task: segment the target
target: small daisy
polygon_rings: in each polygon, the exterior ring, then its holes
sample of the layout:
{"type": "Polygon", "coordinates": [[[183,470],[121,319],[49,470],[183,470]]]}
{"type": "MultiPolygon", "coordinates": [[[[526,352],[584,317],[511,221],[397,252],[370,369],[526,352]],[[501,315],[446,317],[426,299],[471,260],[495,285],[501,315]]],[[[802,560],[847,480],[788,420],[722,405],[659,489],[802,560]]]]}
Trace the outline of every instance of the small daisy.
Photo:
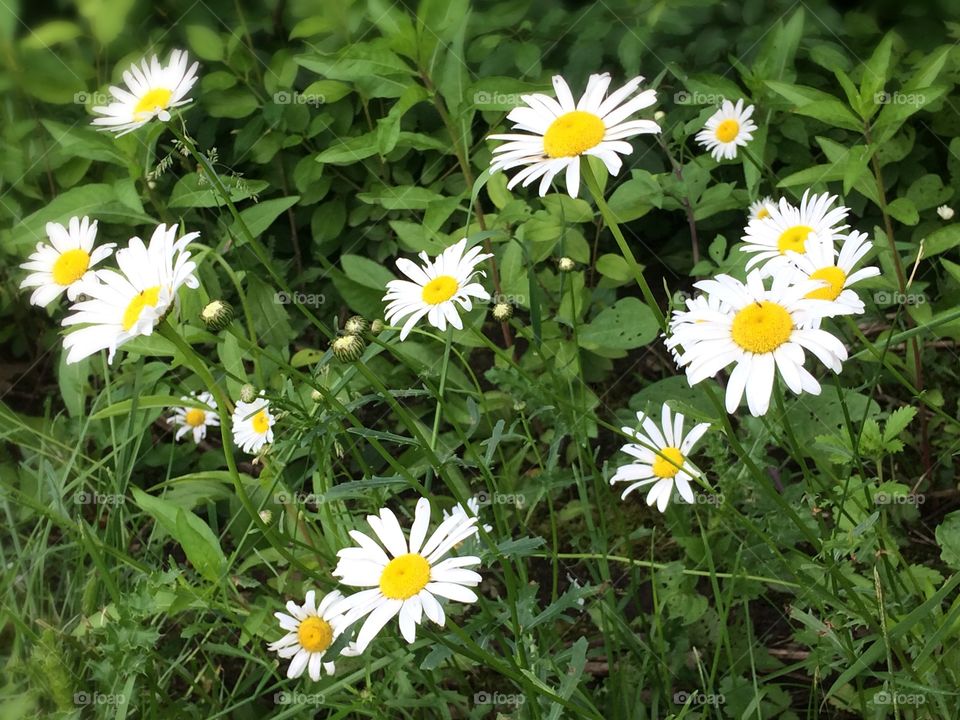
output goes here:
{"type": "Polygon", "coordinates": [[[771,197],[766,196],[755,201],[749,206],[748,217],[749,221],[757,220],[761,220],[769,216],[772,211],[776,208],[776,204],[771,197]]]}
{"type": "Polygon", "coordinates": [[[742,240],[747,244],[739,249],[744,252],[755,253],[746,266],[747,271],[759,263],[764,263],[763,269],[767,275],[788,262],[786,253],[790,251],[803,254],[808,238],[824,238],[832,240],[848,226],[841,224],[849,212],[848,208],[841,206],[830,209],[837,197],[826,194],[808,196],[810,191],[805,191],[798,209],[782,198],[769,212],[768,216],[749,221],[742,240]]]}
{"type": "Polygon", "coordinates": [[[806,254],[800,255],[791,251],[787,253],[791,261],[798,269],[802,277],[821,281],[822,287],[807,294],[807,298],[831,301],[834,305],[834,311],[840,314],[862,314],[865,306],[855,291],[849,288],[858,281],[880,275],[880,268],[871,265],[854,271],[854,266],[874,247],[866,234],[853,230],[849,235],[841,236],[844,240],[837,258],[832,239],[820,238],[806,241],[806,254]]]}
{"type": "MultiPolygon", "coordinates": [[[[323,670],[329,675],[335,674],[335,665],[333,661],[323,662],[324,654],[336,640],[343,628],[342,615],[335,611],[335,606],[343,597],[339,591],[333,591],[327,594],[317,606],[315,602],[315,590],[307,591],[302,607],[289,600],[286,606],[289,614],[280,612],[274,613],[281,627],[287,634],[279,640],[268,645],[268,650],[275,652],[283,659],[293,658],[287,670],[287,678],[299,678],[306,669],[311,680],[319,681],[323,670]]],[[[339,653],[345,656],[352,656],[358,654],[352,646],[347,646],[339,653]]]]}
{"type": "Polygon", "coordinates": [[[234,443],[244,452],[254,455],[258,454],[265,444],[273,443],[274,435],[272,428],[275,422],[275,417],[269,412],[269,401],[263,397],[263,390],[260,397],[256,397],[252,402],[238,401],[232,416],[232,426],[234,443]]]}
{"type": "Polygon", "coordinates": [[[368,516],[367,521],[380,542],[357,530],[350,531],[350,535],[359,545],[338,551],[339,562],[333,573],[344,585],[367,588],[345,598],[336,609],[345,611],[344,627],[366,617],[356,639],[357,650],[362,652],[383,627],[395,616],[399,616],[399,630],[408,643],[415,642],[416,628],[425,616],[442,627],[445,622],[445,613],[436,596],[464,603],[476,602],[478,598],[472,589],[480,583],[482,576],[466,567],[480,564],[480,558],[473,556],[453,557],[440,561],[456,545],[475,533],[477,518],[455,512],[442,521],[430,538],[426,540],[430,519],[430,502],[422,497],[417,504],[408,542],[395,515],[385,507],[377,515],[368,516]]]}
{"type": "Polygon", "coordinates": [[[524,188],[540,178],[539,195],[544,197],[555,175],[565,171],[567,192],[572,197],[577,197],[580,183],[580,159],[584,154],[600,158],[611,175],[617,175],[623,165],[619,155],[629,155],[634,149],[625,139],[644,133],[660,133],[660,126],[652,120],[626,120],[633,114],[655,103],[656,91],[648,89],[629,99],[638,90],[643,78],[637,76],[605,98],[611,79],[609,73],[591,75],[583,95],[576,104],[566,81],[558,75],[552,78],[556,99],[544,94],[521,95],[526,105],[511,110],[507,117],[521,133],[495,134],[490,139],[509,141],[495,149],[490,173],[527,165],[510,180],[507,188],[512,188],[522,181],[524,188]]]}
{"type": "Polygon", "coordinates": [[[111,255],[115,244],[105,244],[93,249],[98,224],[95,219],[92,223],[88,217],[71,217],[67,227],[57,223],[47,223],[46,231],[50,244],[38,243],[35,251],[21,268],[32,272],[21,283],[20,288],[36,287],[29,300],[33,304],[44,308],[65,291],[71,301],[76,299],[82,282],[92,281],[94,274],[92,267],[111,255]]]}
{"type": "Polygon", "coordinates": [[[184,50],[174,50],[166,67],[161,65],[156,54],[133,65],[122,74],[126,87],[111,86],[109,90],[114,99],[109,105],[93,107],[93,112],[103,116],[94,118],[93,124],[122,135],[141,127],[155,117],[165,122],[170,119],[169,109],[189,103],[190,99],[185,97],[197,80],[197,61],[188,67],[188,55],[184,50]]]}
{"type": "Polygon", "coordinates": [[[610,480],[611,484],[624,481],[632,483],[621,494],[622,499],[638,488],[652,484],[645,500],[650,507],[655,504],[661,513],[665,511],[675,486],[682,500],[688,503],[694,503],[694,495],[690,482],[701,473],[688,462],[687,458],[694,445],[709,428],[708,422],[695,425],[687,435],[683,435],[684,416],[677,412],[671,419],[671,409],[663,404],[661,415],[661,427],[642,412],[637,412],[637,420],[643,431],[623,426],[622,431],[640,442],[624,444],[621,450],[637,459],[620,467],[610,480]]]}
{"type": "Polygon", "coordinates": [[[468,312],[472,309],[471,296],[485,302],[491,298],[481,284],[472,281],[476,275],[485,276],[484,272],[475,268],[479,263],[491,257],[477,246],[464,253],[468,241],[464,238],[444,251],[432,261],[422,251],[419,256],[424,265],[419,266],[407,259],[397,259],[397,267],[410,280],[392,280],[387,283],[385,318],[388,325],[408,317],[401,330],[400,341],[406,338],[417,321],[426,316],[429,323],[441,331],[445,330],[448,322],[455,328],[461,329],[462,325],[457,306],[468,312]]]}
{"type": "Polygon", "coordinates": [[[817,356],[821,362],[836,373],[841,371],[847,352],[842,342],[830,333],[810,326],[813,321],[838,313],[834,302],[808,298],[809,293],[824,286],[821,281],[809,280],[791,283],[794,272],[779,272],[774,275],[771,288],[765,289],[762,272],[755,270],[748,275],[746,285],[727,274],[695,283],[695,287],[720,298],[725,304],[725,310],[697,312],[693,320],[675,329],[683,349],[677,364],[685,368],[689,383],[693,385],[715,375],[730,364],[734,364],[726,388],[726,409],[730,414],[736,410],[745,391],[750,412],[757,417],[768,411],[775,374],[779,375],[794,394],[820,394],[820,383],[803,367],[805,349],[817,356]]]}
{"type": "Polygon", "coordinates": [[[117,251],[115,256],[120,271],[106,269],[97,271],[92,281],[83,283],[80,291],[89,298],[71,305],[72,314],[62,321],[63,326],[85,325],[65,335],[63,343],[68,352],[66,363],[73,363],[104,349],[108,350],[108,362],[112,362],[117,348],[134,337],[152,334],[154,328],[170,309],[181,286],[198,288],[198,281],[194,275],[196,266],[186,248],[200,234],[193,231],[176,240],[177,225],[168,226],[161,224],[154,230],[148,246],[138,237],[131,238],[127,247],[117,251]]]}
{"type": "Polygon", "coordinates": [[[719,108],[707,121],[704,128],[696,134],[696,140],[709,151],[716,161],[723,159],[736,159],[738,147],[746,146],[753,137],[752,133],[759,128],[751,119],[754,109],[753,105],[745,106],[742,98],[734,105],[730,100],[724,100],[719,108]]]}
{"type": "Polygon", "coordinates": [[[176,441],[181,440],[183,436],[192,431],[194,442],[198,445],[206,436],[207,427],[219,427],[219,415],[215,412],[217,405],[212,395],[208,392],[204,391],[197,396],[195,392],[188,397],[183,395],[182,400],[190,400],[194,399],[208,406],[211,409],[203,409],[191,406],[174,408],[174,415],[167,419],[168,423],[179,427],[175,436],[176,441]]]}
{"type": "MultiPolygon", "coordinates": [[[[465,508],[463,504],[458,504],[449,511],[444,510],[442,514],[443,521],[454,515],[459,515],[464,518],[479,517],[480,509],[480,505],[479,498],[475,496],[468,499],[465,508]]],[[[489,534],[493,528],[490,524],[483,524],[483,530],[489,534]]],[[[479,530],[475,525],[473,535],[479,537],[479,530]]]]}

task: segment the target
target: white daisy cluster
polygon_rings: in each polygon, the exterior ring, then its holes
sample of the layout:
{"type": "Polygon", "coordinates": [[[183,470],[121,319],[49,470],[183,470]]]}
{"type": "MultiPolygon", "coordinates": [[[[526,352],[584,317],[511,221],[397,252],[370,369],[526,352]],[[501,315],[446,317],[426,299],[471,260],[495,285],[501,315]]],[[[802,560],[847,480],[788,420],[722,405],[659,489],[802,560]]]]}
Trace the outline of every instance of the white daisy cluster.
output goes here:
{"type": "Polygon", "coordinates": [[[364,652],[381,630],[396,616],[401,636],[410,644],[416,640],[416,628],[426,619],[440,626],[445,624],[446,614],[442,600],[471,604],[479,599],[473,590],[483,578],[471,568],[480,564],[480,558],[472,555],[446,557],[466,539],[477,534],[477,518],[460,506],[448,513],[429,537],[431,506],[425,497],[417,502],[409,534],[404,532],[395,514],[388,507],[366,518],[375,538],[358,530],[348,532],[357,545],[342,549],[337,553],[339,561],[333,572],[343,586],[363,588],[345,597],[337,590],[330,593],[315,608],[313,591],[308,593],[304,606],[288,603],[289,614],[275,614],[288,635],[268,647],[284,658],[293,658],[287,677],[297,677],[308,667],[311,679],[319,679],[322,664],[329,674],[333,672],[333,663],[323,663],[323,654],[349,627],[363,620],[354,642],[344,645],[343,655],[354,655],[364,652]]]}

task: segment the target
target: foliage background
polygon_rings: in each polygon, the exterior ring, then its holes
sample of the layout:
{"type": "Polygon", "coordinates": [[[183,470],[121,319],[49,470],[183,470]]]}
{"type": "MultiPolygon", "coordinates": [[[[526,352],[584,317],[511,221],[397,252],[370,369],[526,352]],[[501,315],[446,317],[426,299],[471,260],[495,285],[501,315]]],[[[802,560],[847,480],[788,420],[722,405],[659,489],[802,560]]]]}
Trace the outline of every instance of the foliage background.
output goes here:
{"type": "Polygon", "coordinates": [[[3,717],[489,717],[496,711],[516,717],[953,717],[957,703],[960,537],[955,471],[960,226],[940,221],[933,209],[956,202],[960,154],[956,4],[879,2],[858,10],[820,2],[443,2],[148,2],[105,0],[35,4],[0,2],[2,112],[0,162],[1,451],[3,717]],[[807,186],[840,193],[858,229],[874,233],[884,274],[864,293],[868,315],[838,327],[856,358],[820,397],[788,398],[782,415],[724,420],[702,387],[691,390],[676,372],[610,235],[590,202],[507,189],[502,175],[486,179],[493,132],[522,92],[549,88],[549,75],[561,72],[577,90],[598,70],[620,81],[642,73],[660,94],[664,143],[643,136],[605,193],[663,307],[681,300],[697,277],[743,269],[737,243],[749,201],[769,193],[795,199],[807,186]],[[256,508],[273,512],[270,533],[239,499],[217,437],[198,450],[173,444],[160,398],[203,387],[176,349],[160,336],[139,340],[109,369],[100,358],[64,367],[59,343],[60,310],[28,307],[18,266],[42,235],[44,223],[77,213],[101,219],[100,240],[120,242],[162,220],[202,232],[201,291],[182,296],[181,329],[235,399],[244,381],[264,387],[287,412],[267,463],[240,462],[243,487],[256,508]],[[409,508],[420,485],[444,507],[479,491],[488,498],[483,601],[409,647],[388,634],[320,686],[287,681],[264,645],[278,636],[270,613],[309,587],[331,588],[329,570],[351,524],[382,503],[409,508]],[[386,334],[356,366],[333,362],[326,343],[355,312],[374,320],[396,256],[435,252],[466,234],[495,248],[499,292],[518,306],[509,328],[476,311],[444,359],[442,338],[418,335],[401,345],[386,334]],[[653,513],[636,498],[622,504],[606,483],[621,456],[619,426],[666,399],[716,427],[698,460],[715,490],[704,503],[653,513]],[[180,46],[201,60],[201,77],[182,122],[207,161],[181,152],[160,123],[119,139],[92,130],[89,109],[129,62],[180,46]],[[716,166],[690,140],[722,95],[756,102],[761,130],[742,161],[716,166]],[[196,318],[208,298],[226,297],[241,311],[231,331],[215,337],[196,318]],[[213,191],[210,166],[229,190],[252,240],[213,191]],[[286,702],[276,693],[321,693],[322,703],[286,702]],[[560,256],[577,261],[571,273],[557,271],[560,256]],[[484,692],[515,700],[485,705],[484,692]]]}

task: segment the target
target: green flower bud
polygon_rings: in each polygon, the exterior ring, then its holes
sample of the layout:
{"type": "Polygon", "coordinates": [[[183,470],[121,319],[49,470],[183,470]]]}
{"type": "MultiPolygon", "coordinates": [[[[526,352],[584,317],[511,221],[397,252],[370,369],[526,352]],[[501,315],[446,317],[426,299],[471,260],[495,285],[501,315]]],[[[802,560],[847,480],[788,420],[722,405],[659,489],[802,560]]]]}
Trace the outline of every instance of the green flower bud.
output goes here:
{"type": "Polygon", "coordinates": [[[513,308],[511,304],[504,302],[494,304],[491,313],[495,321],[502,322],[509,320],[513,315],[513,308]]]}
{"type": "Polygon", "coordinates": [[[248,383],[242,386],[240,392],[240,399],[244,402],[253,402],[257,395],[257,389],[252,385],[248,383]]]}
{"type": "Polygon", "coordinates": [[[207,330],[214,333],[222,331],[232,322],[234,315],[233,307],[227,302],[223,300],[214,300],[204,307],[200,314],[200,316],[207,330]]]}
{"type": "Polygon", "coordinates": [[[331,349],[335,357],[342,362],[351,362],[356,360],[362,355],[365,344],[362,338],[357,335],[344,335],[334,339],[331,343],[331,349]]]}
{"type": "Polygon", "coordinates": [[[356,315],[347,319],[343,328],[345,334],[354,335],[359,335],[365,332],[369,327],[367,322],[363,317],[356,315]]]}

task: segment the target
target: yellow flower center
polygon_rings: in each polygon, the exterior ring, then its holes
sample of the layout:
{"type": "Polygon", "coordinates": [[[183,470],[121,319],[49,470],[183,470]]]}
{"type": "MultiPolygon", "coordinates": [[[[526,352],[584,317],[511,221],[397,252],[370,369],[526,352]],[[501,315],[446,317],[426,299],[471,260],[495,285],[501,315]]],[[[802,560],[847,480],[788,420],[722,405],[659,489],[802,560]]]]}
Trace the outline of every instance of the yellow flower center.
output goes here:
{"type": "Polygon", "coordinates": [[[446,301],[455,295],[459,288],[459,284],[456,279],[448,275],[440,275],[429,282],[422,288],[422,297],[423,301],[431,305],[436,305],[446,301]]]}
{"type": "Polygon", "coordinates": [[[758,354],[770,353],[788,340],[794,328],[792,317],[784,307],[774,302],[766,301],[751,304],[738,311],[733,320],[731,333],[733,341],[744,350],[758,354]]]}
{"type": "Polygon", "coordinates": [[[660,450],[652,465],[652,471],[657,478],[673,478],[679,471],[684,461],[684,457],[679,449],[675,447],[668,447],[660,450]]]}
{"type": "Polygon", "coordinates": [[[828,283],[828,285],[810,292],[805,297],[809,299],[818,299],[831,301],[836,299],[842,291],[847,277],[845,272],[837,266],[828,266],[817,270],[810,275],[810,279],[824,281],[828,283]]]}
{"type": "Polygon", "coordinates": [[[718,124],[715,130],[715,136],[717,140],[723,143],[728,143],[732,141],[738,136],[740,127],[738,121],[731,119],[726,119],[718,124]]]}
{"type": "Polygon", "coordinates": [[[155,307],[159,299],[160,286],[156,286],[143,290],[132,299],[124,312],[122,320],[122,326],[125,331],[129,331],[138,320],[142,312],[145,307],[155,307]]]}
{"type": "Polygon", "coordinates": [[[186,412],[185,419],[186,424],[192,427],[198,427],[204,424],[206,419],[206,413],[202,409],[192,408],[186,412]]]}
{"type": "Polygon", "coordinates": [[[333,632],[329,623],[320,617],[311,616],[300,622],[297,632],[298,640],[301,647],[309,652],[324,652],[333,642],[333,632]]]}
{"type": "Polygon", "coordinates": [[[756,219],[763,219],[769,217],[770,213],[767,207],[763,206],[757,211],[756,215],[756,219]]]}
{"type": "Polygon", "coordinates": [[[812,231],[811,227],[803,225],[798,225],[789,228],[782,233],[778,240],[777,247],[781,254],[785,254],[788,251],[794,251],[802,254],[805,250],[805,243],[808,236],[812,231]]]}
{"type": "Polygon", "coordinates": [[[384,596],[390,599],[398,599],[405,600],[419,593],[430,580],[430,565],[424,557],[416,553],[409,553],[393,559],[387,565],[382,572],[379,585],[384,596]]]}
{"type": "Polygon", "coordinates": [[[162,110],[166,109],[172,96],[172,91],[164,88],[156,88],[149,91],[140,98],[134,109],[134,116],[138,118],[162,110]]]}
{"type": "Polygon", "coordinates": [[[268,431],[270,426],[267,411],[264,409],[258,412],[251,420],[252,426],[254,431],[259,434],[264,434],[268,431]]]}
{"type": "Polygon", "coordinates": [[[544,136],[544,150],[547,156],[553,158],[578,156],[587,150],[596,146],[603,140],[606,130],[604,123],[598,116],[592,113],[576,110],[565,114],[555,119],[548,128],[544,136]]]}
{"type": "Polygon", "coordinates": [[[54,264],[52,271],[53,280],[58,284],[64,286],[69,286],[83,276],[89,265],[90,256],[87,252],[81,249],[71,249],[61,254],[54,264]]]}

